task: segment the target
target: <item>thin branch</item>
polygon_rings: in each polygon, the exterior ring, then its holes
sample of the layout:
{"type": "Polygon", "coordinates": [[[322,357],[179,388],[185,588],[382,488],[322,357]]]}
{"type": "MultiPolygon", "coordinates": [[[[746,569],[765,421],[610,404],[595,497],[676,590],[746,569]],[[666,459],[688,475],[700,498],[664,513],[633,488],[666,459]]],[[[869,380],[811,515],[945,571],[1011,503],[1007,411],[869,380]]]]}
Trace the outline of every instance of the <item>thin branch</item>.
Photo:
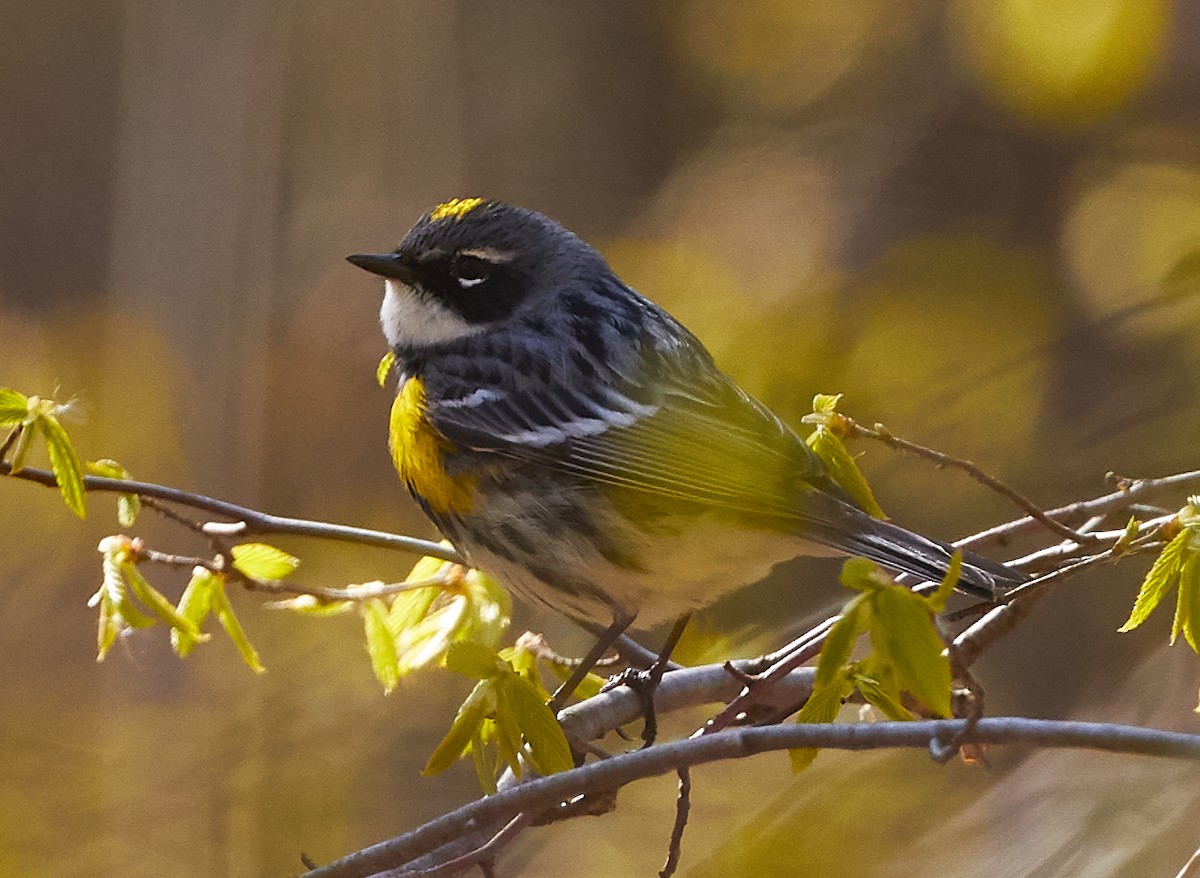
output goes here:
{"type": "Polygon", "coordinates": [[[1030,499],[998,479],[988,474],[970,461],[952,456],[896,436],[880,423],[876,423],[873,428],[869,428],[842,414],[847,436],[851,437],[862,436],[880,441],[891,447],[917,455],[933,462],[938,466],[956,468],[966,473],[981,484],[1009,499],[1031,518],[1058,535],[1081,543],[1091,541],[1087,535],[1079,533],[1051,517],[1030,499]]]}
{"type": "MultiPolygon", "coordinates": [[[[949,740],[965,731],[966,720],[864,724],[799,724],[731,729],[710,735],[666,743],[588,764],[574,770],[540,778],[465,805],[411,832],[357,852],[309,873],[307,878],[363,878],[401,866],[477,826],[514,817],[523,812],[539,813],[582,794],[624,786],[632,781],[711,762],[747,757],[763,752],[804,747],[852,750],[896,748],[928,748],[930,740],[949,740]]],[[[963,738],[964,744],[1032,744],[1044,747],[1082,749],[1200,761],[1200,736],[1112,724],[1012,718],[981,719],[963,738]]]]}
{"type": "Polygon", "coordinates": [[[690,770],[685,767],[678,769],[679,784],[676,805],[676,814],[671,835],[666,862],[659,874],[659,878],[670,878],[675,874],[680,860],[682,837],[687,824],[690,810],[690,799],[691,787],[690,770]]]}
{"type": "Polygon", "coordinates": [[[1037,586],[1031,590],[1025,591],[1008,603],[993,608],[954,639],[952,647],[958,660],[964,668],[968,668],[993,644],[1012,630],[1031,613],[1034,607],[1050,590],[1050,586],[1057,581],[1078,573],[1084,569],[1112,557],[1111,551],[1106,551],[1066,566],[1038,578],[1022,587],[1037,586]]]}
{"type": "MultiPolygon", "coordinates": [[[[1200,470],[1194,470],[1163,477],[1137,480],[1124,485],[1120,490],[1085,501],[1079,501],[1046,511],[1045,515],[1053,519],[1068,521],[1106,515],[1131,507],[1142,497],[1161,490],[1185,487],[1200,482],[1200,470]]],[[[952,545],[961,548],[974,548],[986,543],[1002,543],[1040,523],[1030,515],[988,529],[956,541],[952,545]]]]}
{"type": "Polygon", "coordinates": [[[389,871],[378,878],[451,878],[476,865],[488,867],[498,851],[516,837],[530,822],[530,818],[526,812],[521,812],[514,817],[499,831],[484,844],[474,850],[434,867],[412,871],[402,868],[389,871]]]}
{"type": "MultiPolygon", "coordinates": [[[[464,563],[462,557],[452,549],[435,542],[386,532],[324,522],[273,515],[206,496],[147,482],[117,479],[84,474],[83,483],[87,491],[126,493],[171,502],[234,520],[244,525],[236,532],[247,535],[286,534],[319,538],[417,553],[456,563],[464,563]]],[[[44,485],[57,487],[56,476],[50,471],[26,468],[13,475],[9,463],[0,461],[0,476],[10,476],[44,485]]]]}
{"type": "Polygon", "coordinates": [[[1175,877],[1176,878],[1198,878],[1200,875],[1200,849],[1198,849],[1191,857],[1175,877]]]}

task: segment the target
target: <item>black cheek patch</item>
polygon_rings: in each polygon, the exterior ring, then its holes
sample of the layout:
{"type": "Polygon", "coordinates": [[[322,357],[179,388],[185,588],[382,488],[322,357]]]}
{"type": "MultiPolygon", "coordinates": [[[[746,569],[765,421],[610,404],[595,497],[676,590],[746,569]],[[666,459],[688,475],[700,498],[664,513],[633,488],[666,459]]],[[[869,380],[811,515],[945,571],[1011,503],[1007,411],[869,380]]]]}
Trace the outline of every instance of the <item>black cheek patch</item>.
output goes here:
{"type": "Polygon", "coordinates": [[[448,272],[440,284],[441,297],[450,308],[469,323],[479,324],[503,319],[510,315],[524,296],[519,279],[501,268],[497,267],[490,278],[474,286],[464,288],[448,272]]]}

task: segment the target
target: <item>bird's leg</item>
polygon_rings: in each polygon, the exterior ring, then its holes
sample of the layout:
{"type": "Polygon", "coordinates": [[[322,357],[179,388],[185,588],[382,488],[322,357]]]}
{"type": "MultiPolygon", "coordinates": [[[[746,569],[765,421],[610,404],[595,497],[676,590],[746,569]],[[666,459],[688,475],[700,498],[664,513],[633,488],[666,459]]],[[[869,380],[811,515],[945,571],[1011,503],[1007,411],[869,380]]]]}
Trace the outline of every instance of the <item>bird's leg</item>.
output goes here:
{"type": "Polygon", "coordinates": [[[556,714],[561,710],[567,700],[578,686],[632,622],[635,617],[627,614],[616,614],[612,623],[600,636],[592,648],[577,665],[568,677],[553,694],[548,704],[552,712],[556,714]]]}
{"type": "Polygon", "coordinates": [[[642,736],[643,748],[651,745],[657,737],[657,722],[654,704],[654,694],[663,675],[669,666],[671,654],[677,645],[691,617],[691,613],[686,613],[675,622],[658,656],[649,669],[645,670],[630,668],[613,678],[605,689],[620,685],[626,685],[635,691],[642,703],[644,722],[642,736]]]}

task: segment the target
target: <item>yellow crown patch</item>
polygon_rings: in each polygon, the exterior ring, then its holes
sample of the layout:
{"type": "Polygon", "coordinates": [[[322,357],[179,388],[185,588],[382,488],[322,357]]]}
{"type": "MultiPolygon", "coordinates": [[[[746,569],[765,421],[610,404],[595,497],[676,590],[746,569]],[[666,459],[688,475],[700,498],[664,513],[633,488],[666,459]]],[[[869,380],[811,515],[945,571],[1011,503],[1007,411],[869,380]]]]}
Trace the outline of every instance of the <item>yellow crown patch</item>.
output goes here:
{"type": "Polygon", "coordinates": [[[430,221],[437,221],[445,219],[460,219],[468,213],[485,203],[485,199],[477,197],[460,199],[456,198],[438,205],[431,212],[429,216],[430,221]]]}

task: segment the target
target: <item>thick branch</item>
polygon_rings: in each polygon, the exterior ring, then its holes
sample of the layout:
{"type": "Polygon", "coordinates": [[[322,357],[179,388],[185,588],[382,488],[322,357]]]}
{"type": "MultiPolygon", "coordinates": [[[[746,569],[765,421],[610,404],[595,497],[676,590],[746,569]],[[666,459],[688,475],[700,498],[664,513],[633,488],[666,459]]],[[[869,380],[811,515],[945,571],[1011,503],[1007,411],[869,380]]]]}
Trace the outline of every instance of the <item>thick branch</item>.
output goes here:
{"type": "Polygon", "coordinates": [[[767,751],[806,747],[851,750],[902,748],[928,749],[931,741],[944,741],[961,734],[963,743],[988,744],[1032,744],[1044,747],[1085,749],[1200,761],[1200,735],[1190,735],[1121,725],[1014,718],[983,719],[967,732],[965,720],[949,720],[903,723],[790,725],[732,729],[710,735],[662,744],[585,765],[577,769],[534,780],[461,807],[409,833],[355,853],[306,874],[308,878],[364,878],[402,865],[481,825],[511,819],[522,812],[540,814],[579,795],[618,788],[633,781],[711,762],[746,757],[767,751]]]}

